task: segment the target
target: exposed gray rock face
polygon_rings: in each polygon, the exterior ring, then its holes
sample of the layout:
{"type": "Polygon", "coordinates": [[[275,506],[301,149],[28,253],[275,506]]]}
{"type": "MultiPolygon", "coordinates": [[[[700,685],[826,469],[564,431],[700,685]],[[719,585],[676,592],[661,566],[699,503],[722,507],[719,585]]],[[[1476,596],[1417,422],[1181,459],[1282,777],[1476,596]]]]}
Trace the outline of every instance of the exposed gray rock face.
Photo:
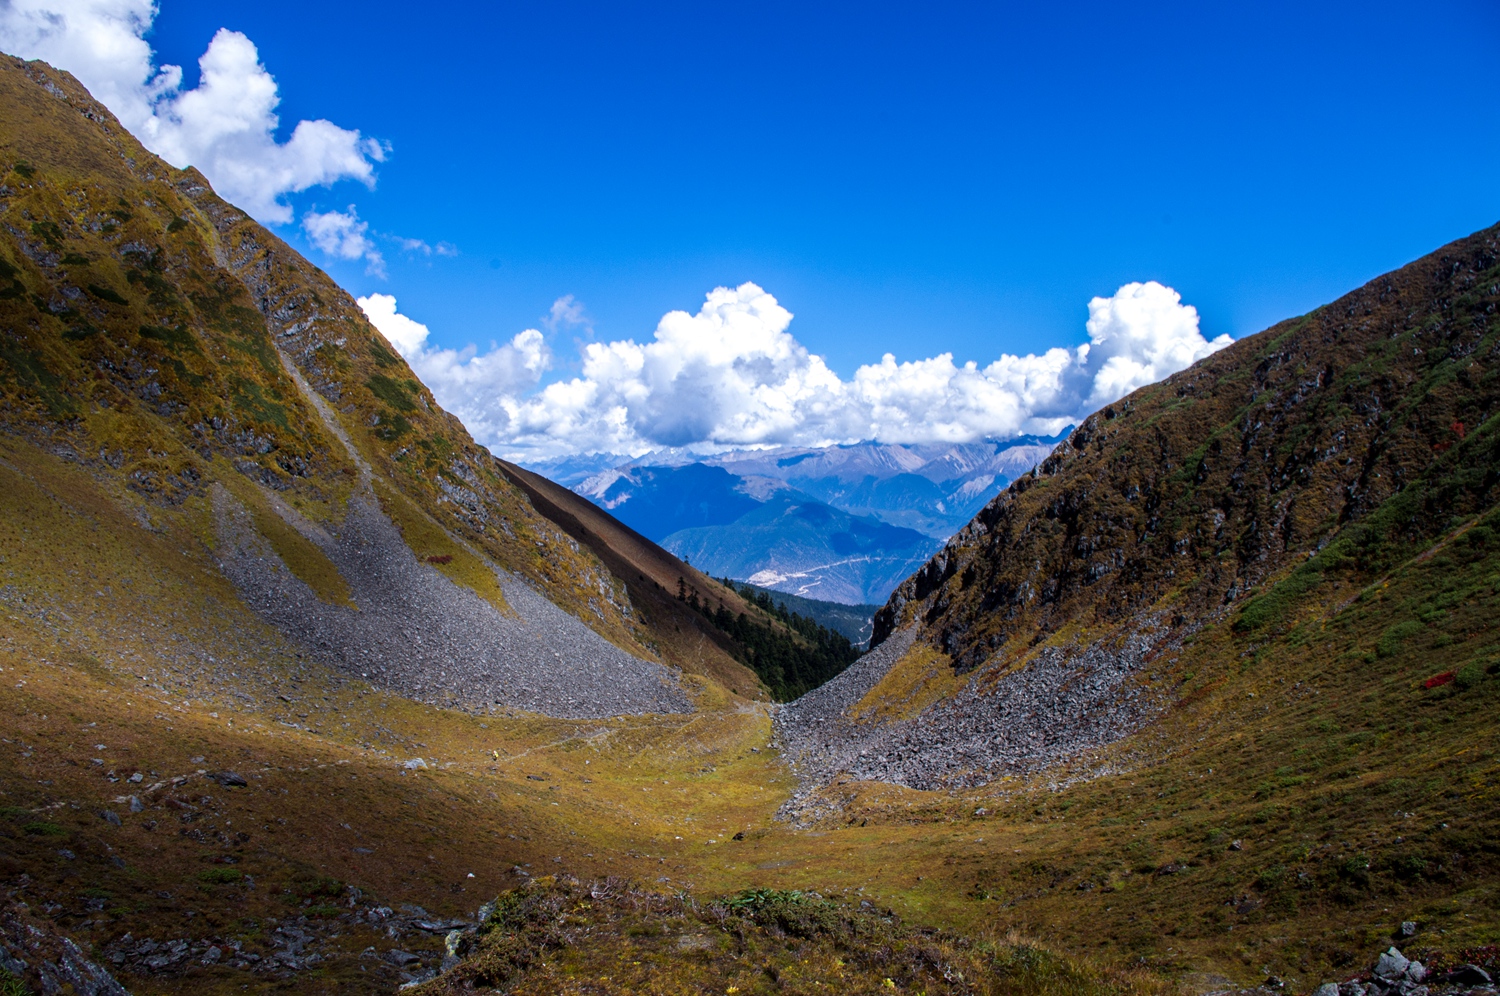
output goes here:
{"type": "Polygon", "coordinates": [[[221,569],[234,583],[248,606],[328,663],[397,692],[427,702],[479,710],[513,707],[560,717],[589,718],[626,714],[690,711],[691,705],[672,670],[622,651],[512,575],[495,572],[513,614],[502,614],[484,599],[417,559],[370,493],[351,498],[344,521],[334,530],[325,530],[277,502],[277,512],[330,558],[348,583],[357,611],[324,602],[289,570],[255,528],[250,515],[228,491],[216,485],[213,495],[221,569]]]}
{"type": "Polygon", "coordinates": [[[131,996],[106,969],[89,959],[72,939],[52,932],[48,925],[32,917],[29,909],[22,904],[14,903],[0,913],[0,968],[25,982],[38,985],[43,993],[73,993],[77,996],[131,996]]]}
{"type": "Polygon", "coordinates": [[[783,809],[783,816],[797,818],[813,789],[840,775],[856,780],[885,781],[921,789],[969,787],[1079,759],[1134,732],[1160,711],[1145,679],[1147,658],[1167,637],[1147,620],[1122,641],[1112,639],[1084,647],[1047,648],[1017,672],[996,673],[997,659],[976,670],[965,687],[913,718],[885,724],[855,721],[849,710],[912,646],[915,630],[899,631],[839,677],[778,711],[774,725],[782,746],[805,785],[783,809]]]}

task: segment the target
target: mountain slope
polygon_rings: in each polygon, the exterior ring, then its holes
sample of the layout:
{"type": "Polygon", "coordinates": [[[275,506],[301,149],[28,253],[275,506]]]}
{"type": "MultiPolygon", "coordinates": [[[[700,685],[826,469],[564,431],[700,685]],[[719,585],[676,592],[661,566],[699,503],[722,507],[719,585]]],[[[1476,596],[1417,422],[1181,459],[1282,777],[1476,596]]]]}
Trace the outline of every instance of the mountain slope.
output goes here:
{"type": "Polygon", "coordinates": [[[743,592],[747,591],[754,595],[764,595],[787,610],[813,620],[844,635],[850,640],[858,644],[865,644],[870,636],[874,612],[880,607],[872,604],[860,605],[849,605],[806,598],[748,584],[738,584],[737,588],[743,592]]]}
{"type": "Polygon", "coordinates": [[[883,666],[888,690],[930,689],[882,718],[862,721],[837,688],[820,689],[783,717],[786,734],[812,771],[830,774],[847,765],[866,776],[920,785],[980,783],[1010,773],[1076,761],[1150,723],[1177,699],[1161,682],[1197,632],[1226,626],[1242,657],[1266,654],[1265,641],[1308,616],[1335,617],[1379,575],[1466,530],[1494,509],[1500,477],[1496,418],[1500,385],[1494,365],[1500,340],[1490,318],[1500,300],[1500,260],[1495,229],[1454,243],[1309,315],[1282,323],[1093,415],[1035,471],[1012,485],[894,594],[876,616],[875,641],[916,638],[915,650],[863,663],[862,671],[883,666]]]}
{"type": "Polygon", "coordinates": [[[243,599],[277,630],[340,669],[425,698],[487,710],[505,706],[568,715],[687,709],[689,700],[655,654],[621,587],[599,561],[539,515],[376,333],[347,294],[267,231],[213,194],[197,172],[176,170],[143,150],[70,76],[7,58],[0,67],[0,162],[4,169],[0,290],[0,421],[9,435],[85,467],[101,482],[140,497],[146,518],[179,521],[211,549],[243,599]]]}

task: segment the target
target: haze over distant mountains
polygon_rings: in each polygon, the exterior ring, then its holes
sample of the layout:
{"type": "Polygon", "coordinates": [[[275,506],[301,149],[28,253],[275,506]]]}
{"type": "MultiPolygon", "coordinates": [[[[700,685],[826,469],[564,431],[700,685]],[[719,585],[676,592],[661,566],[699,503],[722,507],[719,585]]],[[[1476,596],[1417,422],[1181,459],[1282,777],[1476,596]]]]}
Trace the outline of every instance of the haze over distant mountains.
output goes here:
{"type": "Polygon", "coordinates": [[[706,456],[671,451],[654,453],[601,470],[582,461],[561,461],[535,469],[568,485],[633,528],[714,576],[727,576],[791,594],[850,605],[880,602],[1009,482],[1044,459],[1058,440],[1030,436],[1005,442],[905,445],[872,442],[826,447],[779,447],[706,456]]]}

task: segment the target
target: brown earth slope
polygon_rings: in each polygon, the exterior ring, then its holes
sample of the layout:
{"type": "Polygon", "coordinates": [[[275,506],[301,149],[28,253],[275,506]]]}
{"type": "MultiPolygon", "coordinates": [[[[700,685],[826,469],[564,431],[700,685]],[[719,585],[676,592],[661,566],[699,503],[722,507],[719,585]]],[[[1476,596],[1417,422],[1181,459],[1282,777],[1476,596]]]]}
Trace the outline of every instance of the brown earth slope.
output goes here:
{"type": "Polygon", "coordinates": [[[497,462],[508,479],[526,493],[535,509],[588,549],[624,584],[632,603],[646,620],[651,620],[664,657],[672,661],[693,661],[692,668],[714,676],[722,685],[747,696],[762,684],[753,671],[734,656],[739,650],[734,641],[707,618],[676,597],[679,581],[696,590],[704,597],[736,614],[748,613],[771,622],[759,609],[745,602],[738,593],[687,564],[577,494],[537,474],[503,460],[497,462]]]}

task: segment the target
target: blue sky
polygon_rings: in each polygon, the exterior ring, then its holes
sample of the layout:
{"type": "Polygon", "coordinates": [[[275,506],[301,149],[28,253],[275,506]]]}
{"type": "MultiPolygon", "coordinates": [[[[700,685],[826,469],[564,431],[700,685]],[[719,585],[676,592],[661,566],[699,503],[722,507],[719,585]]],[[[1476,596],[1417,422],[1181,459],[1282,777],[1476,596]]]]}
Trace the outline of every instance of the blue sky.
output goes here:
{"type": "Polygon", "coordinates": [[[281,85],[283,123],[322,116],[392,143],[374,194],[348,184],[298,198],[330,209],[354,202],[374,229],[458,245],[457,259],[406,263],[391,252],[389,281],[371,280],[356,263],[331,266],[353,291],[386,290],[446,344],[509,338],[567,293],[584,302],[600,337],[646,336],[669,308],[695,308],[709,287],[755,280],[795,314],[797,337],[843,374],[889,350],[901,358],[941,348],[975,360],[1079,339],[1087,300],[1132,280],[1160,279],[1200,310],[1205,334],[1246,335],[1500,218],[1500,104],[1489,98],[1500,63],[1500,9],[1491,3],[1206,5],[432,4],[301,2],[164,2],[151,39],[163,59],[189,69],[219,26],[246,32],[281,85]]]}
{"type": "Polygon", "coordinates": [[[1326,302],[1376,275],[1500,219],[1500,106],[1492,97],[1500,61],[1500,8],[1491,2],[1191,4],[756,5],[472,4],[318,3],[162,0],[152,23],[151,0],[96,0],[91,13],[145,32],[157,65],[182,65],[184,92],[198,84],[198,61],[221,28],[246,36],[221,50],[229,94],[261,64],[279,86],[282,143],[302,119],[334,121],[332,144],[303,156],[264,138],[225,150],[204,145],[183,107],[142,86],[145,47],[121,68],[51,30],[81,20],[81,0],[13,0],[0,19],[5,50],[57,61],[99,92],[123,79],[114,108],[133,129],[172,117],[153,149],[214,176],[211,157],[305,162],[304,190],[239,198],[358,296],[393,295],[383,330],[477,437],[511,456],[675,445],[697,433],[706,447],[864,438],[941,441],[1056,429],[1108,396],[1160,377],[1236,338],[1326,302]],[[351,204],[385,267],[333,257],[308,241],[310,211],[336,229],[351,204]],[[701,424],[663,429],[665,409],[709,397],[701,424]],[[555,302],[571,295],[572,320],[543,322],[555,302]],[[403,251],[399,238],[424,240],[427,252],[403,251]],[[318,185],[318,175],[376,178],[318,185]],[[688,311],[669,336],[664,314],[688,311]]]}

